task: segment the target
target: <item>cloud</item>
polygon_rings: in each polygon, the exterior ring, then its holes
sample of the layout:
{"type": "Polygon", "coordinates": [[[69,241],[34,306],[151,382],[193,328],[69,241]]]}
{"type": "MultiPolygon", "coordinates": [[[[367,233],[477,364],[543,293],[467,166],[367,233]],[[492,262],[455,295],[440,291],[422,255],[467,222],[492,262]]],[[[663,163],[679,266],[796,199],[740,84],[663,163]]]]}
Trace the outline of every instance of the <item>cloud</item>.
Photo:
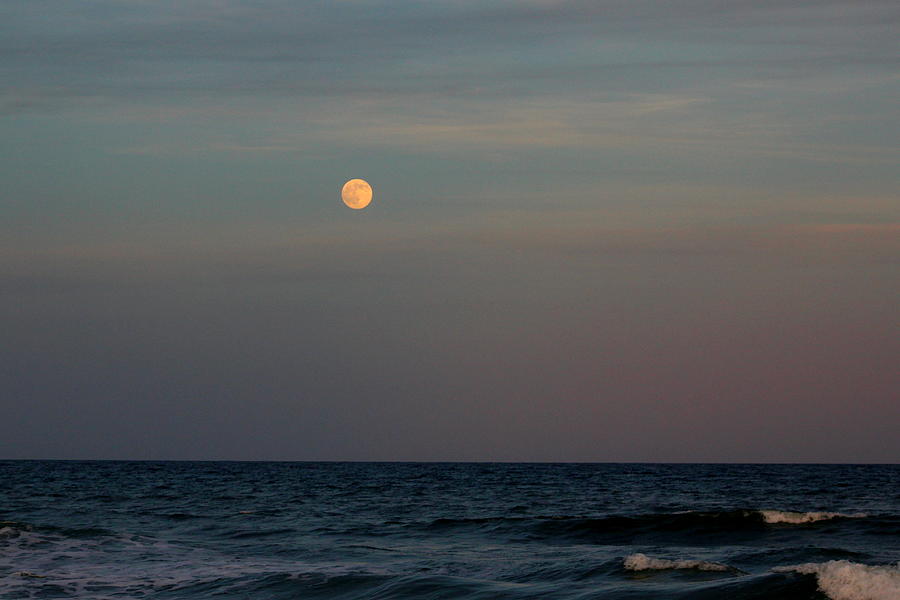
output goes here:
{"type": "Polygon", "coordinates": [[[528,255],[554,264],[557,271],[577,271],[593,260],[607,261],[625,257],[669,261],[684,257],[714,257],[761,264],[896,264],[900,255],[900,223],[811,223],[729,226],[681,226],[609,227],[598,223],[597,215],[554,219],[497,213],[479,216],[477,222],[462,222],[424,231],[393,224],[304,228],[270,225],[247,226],[181,232],[131,231],[126,239],[65,244],[28,249],[4,248],[0,271],[0,289],[6,293],[59,293],[67,290],[153,288],[169,285],[180,287],[290,284],[296,285],[327,281],[420,281],[444,275],[459,276],[460,264],[469,264],[477,271],[480,264],[496,265],[528,255]]]}
{"type": "Polygon", "coordinates": [[[60,2],[7,5],[1,14],[6,26],[0,50],[6,86],[47,90],[56,86],[84,96],[97,95],[130,99],[151,94],[174,96],[190,93],[372,96],[388,90],[414,93],[442,86],[445,92],[489,90],[507,97],[556,83],[577,90],[619,85],[633,91],[661,92],[691,85],[698,77],[731,80],[738,73],[778,72],[792,76],[829,71],[849,65],[890,72],[898,60],[891,50],[891,24],[900,21],[900,9],[888,2],[823,3],[719,2],[684,0],[673,2],[556,2],[350,3],[224,2],[191,4],[98,2],[86,7],[60,2]]]}
{"type": "Polygon", "coordinates": [[[568,146],[603,145],[620,146],[639,141],[641,134],[629,128],[628,123],[649,117],[655,113],[676,113],[702,103],[704,99],[664,94],[659,95],[645,94],[617,100],[577,100],[565,97],[520,100],[508,103],[493,103],[463,102],[452,110],[424,109],[410,106],[410,111],[397,115],[383,103],[367,103],[350,117],[351,127],[337,127],[338,119],[334,119],[332,127],[323,117],[323,135],[340,141],[367,144],[393,143],[403,145],[431,146],[439,151],[453,146],[478,147],[568,146]]]}
{"type": "Polygon", "coordinates": [[[179,140],[180,130],[154,132],[115,151],[125,154],[286,154],[324,145],[377,147],[435,153],[494,153],[524,148],[616,150],[683,155],[685,148],[714,163],[728,155],[830,164],[889,164],[896,159],[895,141],[885,138],[883,121],[891,120],[897,81],[890,24],[900,21],[900,11],[893,3],[741,2],[723,4],[706,0],[610,2],[454,2],[450,3],[312,2],[299,6],[288,2],[133,3],[99,2],[83,8],[64,3],[8,5],[2,10],[8,32],[0,46],[0,115],[77,113],[83,117],[120,123],[181,121],[207,124],[206,132],[179,140]],[[259,130],[247,135],[219,125],[224,117],[259,130]]]}

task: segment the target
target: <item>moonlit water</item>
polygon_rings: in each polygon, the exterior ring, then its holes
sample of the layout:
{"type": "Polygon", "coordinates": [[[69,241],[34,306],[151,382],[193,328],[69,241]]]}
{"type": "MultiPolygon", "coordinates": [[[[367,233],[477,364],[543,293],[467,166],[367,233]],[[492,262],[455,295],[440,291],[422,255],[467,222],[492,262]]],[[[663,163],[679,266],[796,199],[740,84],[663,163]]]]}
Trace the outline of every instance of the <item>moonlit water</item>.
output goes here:
{"type": "Polygon", "coordinates": [[[897,600],[900,593],[900,466],[515,464],[87,462],[8,461],[0,463],[0,598],[344,598],[759,599],[897,600]]]}

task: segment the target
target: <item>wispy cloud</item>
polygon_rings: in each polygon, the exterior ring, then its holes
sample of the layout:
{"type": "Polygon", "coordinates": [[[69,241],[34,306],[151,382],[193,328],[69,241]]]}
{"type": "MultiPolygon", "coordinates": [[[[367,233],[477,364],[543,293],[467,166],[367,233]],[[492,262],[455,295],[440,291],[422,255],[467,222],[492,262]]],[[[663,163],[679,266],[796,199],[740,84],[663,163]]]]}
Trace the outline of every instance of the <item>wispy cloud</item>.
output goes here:
{"type": "Polygon", "coordinates": [[[824,3],[718,2],[681,0],[674,2],[490,2],[417,3],[405,2],[291,3],[276,1],[251,4],[235,1],[206,4],[96,2],[89,6],[58,2],[43,3],[40,12],[29,5],[6,4],[1,13],[5,27],[1,48],[6,85],[47,89],[56,85],[77,93],[129,98],[149,94],[176,95],[203,92],[222,94],[373,94],[385,89],[412,92],[443,86],[447,89],[490,89],[508,96],[529,92],[537,80],[581,90],[613,86],[657,92],[692,85],[699,77],[726,81],[738,74],[778,72],[791,77],[849,66],[889,72],[895,70],[897,57],[890,49],[892,26],[900,20],[896,5],[888,2],[824,3]]]}

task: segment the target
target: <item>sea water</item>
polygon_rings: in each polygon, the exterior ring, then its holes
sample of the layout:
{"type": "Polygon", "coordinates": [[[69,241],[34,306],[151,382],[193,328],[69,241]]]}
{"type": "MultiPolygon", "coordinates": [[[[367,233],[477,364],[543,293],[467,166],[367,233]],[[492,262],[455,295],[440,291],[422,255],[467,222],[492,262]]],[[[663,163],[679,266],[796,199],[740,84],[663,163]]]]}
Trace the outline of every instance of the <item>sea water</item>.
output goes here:
{"type": "Polygon", "coordinates": [[[900,600],[900,465],[722,465],[582,464],[5,461],[0,463],[0,598],[311,599],[777,599],[900,600]]]}

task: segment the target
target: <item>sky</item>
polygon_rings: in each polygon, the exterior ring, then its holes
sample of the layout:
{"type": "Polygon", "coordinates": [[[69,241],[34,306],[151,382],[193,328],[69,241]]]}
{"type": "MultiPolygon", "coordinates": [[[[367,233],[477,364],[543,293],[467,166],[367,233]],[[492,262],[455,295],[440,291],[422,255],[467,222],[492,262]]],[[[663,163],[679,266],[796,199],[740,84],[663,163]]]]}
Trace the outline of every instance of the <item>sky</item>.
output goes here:
{"type": "Polygon", "coordinates": [[[896,1],[714,0],[432,0],[193,0],[0,1],[0,458],[303,460],[766,462],[896,462],[900,456],[900,89],[900,6],[896,1]],[[369,181],[375,197],[364,211],[342,205],[340,187],[352,177],[369,181]]]}

